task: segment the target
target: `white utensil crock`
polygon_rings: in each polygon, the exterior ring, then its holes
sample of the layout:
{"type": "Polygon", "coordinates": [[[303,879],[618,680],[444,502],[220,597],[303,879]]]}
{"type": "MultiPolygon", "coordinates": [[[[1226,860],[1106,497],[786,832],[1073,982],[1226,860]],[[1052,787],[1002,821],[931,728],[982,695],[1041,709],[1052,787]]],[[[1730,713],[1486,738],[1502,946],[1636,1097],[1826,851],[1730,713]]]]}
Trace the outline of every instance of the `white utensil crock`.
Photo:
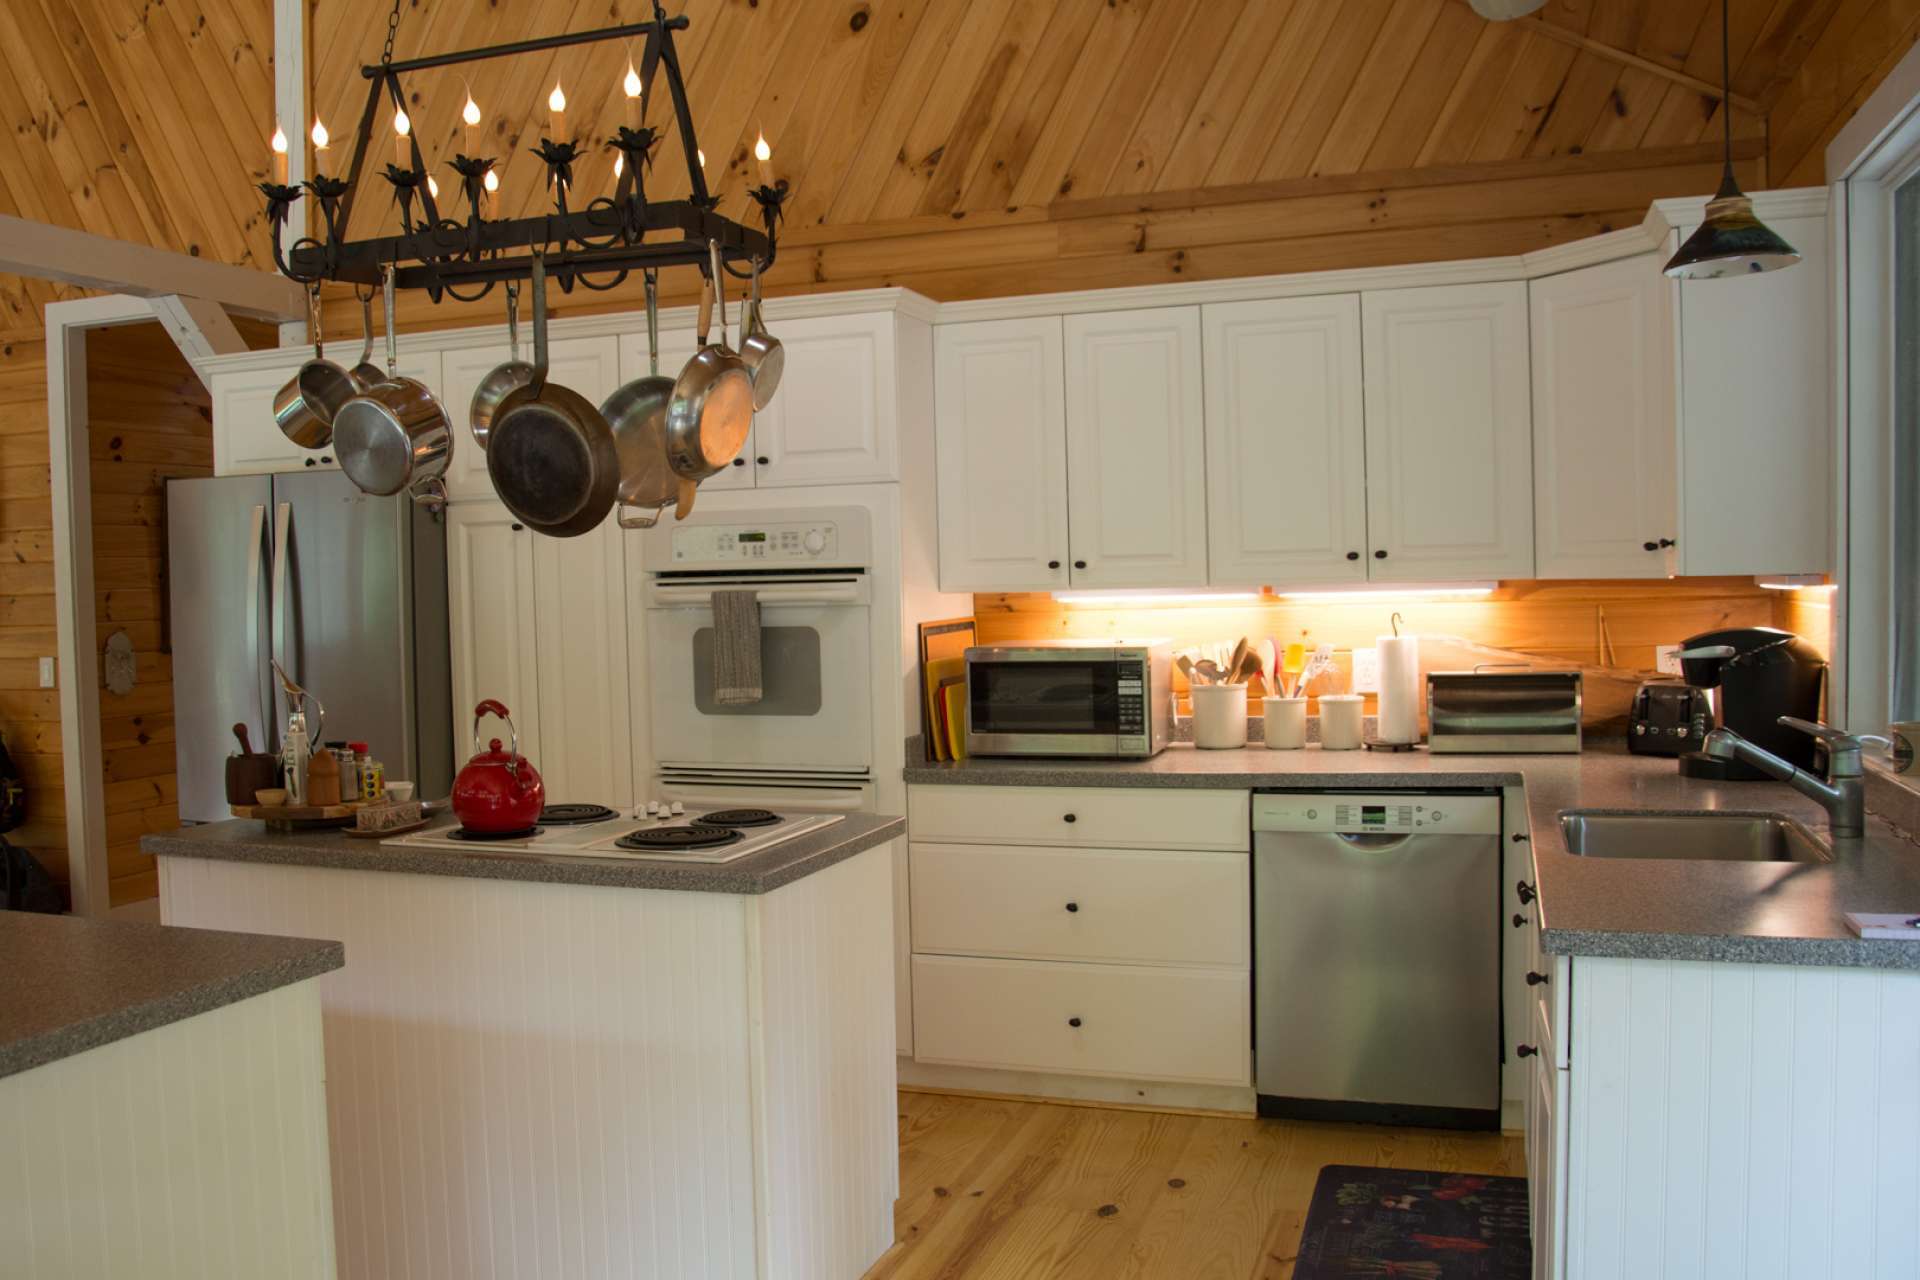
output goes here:
{"type": "Polygon", "coordinates": [[[1228,685],[1196,685],[1191,690],[1195,746],[1204,749],[1231,749],[1243,747],[1247,744],[1247,689],[1245,684],[1228,685]]]}
{"type": "Polygon", "coordinates": [[[1320,742],[1323,749],[1334,750],[1358,749],[1362,744],[1364,696],[1355,694],[1341,695],[1323,695],[1319,697],[1320,729],[1320,742]]]}
{"type": "Polygon", "coordinates": [[[1288,698],[1268,697],[1262,700],[1265,746],[1270,749],[1300,749],[1306,746],[1307,699],[1303,697],[1288,698]]]}

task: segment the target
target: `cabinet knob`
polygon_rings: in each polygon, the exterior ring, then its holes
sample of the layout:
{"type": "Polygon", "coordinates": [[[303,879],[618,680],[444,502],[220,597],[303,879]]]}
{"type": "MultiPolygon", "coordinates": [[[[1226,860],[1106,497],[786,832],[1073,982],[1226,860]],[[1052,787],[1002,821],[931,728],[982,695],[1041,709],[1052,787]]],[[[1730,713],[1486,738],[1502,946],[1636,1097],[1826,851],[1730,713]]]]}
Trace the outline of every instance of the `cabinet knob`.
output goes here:
{"type": "Polygon", "coordinates": [[[746,461],[744,457],[736,456],[732,461],[732,465],[736,467],[743,467],[746,465],[746,461]]]}
{"type": "Polygon", "coordinates": [[[1643,543],[1643,549],[1651,553],[1660,549],[1658,541],[1648,540],[1643,543]]]}
{"type": "Polygon", "coordinates": [[[1075,823],[1077,820],[1077,814],[1070,812],[1063,815],[1065,823],[1075,823]]]}
{"type": "Polygon", "coordinates": [[[1522,1044],[1515,1047],[1517,1056],[1524,1059],[1537,1055],[1538,1051],[1537,1047],[1530,1045],[1522,1044]]]}
{"type": "Polygon", "coordinates": [[[511,525],[511,530],[516,532],[524,530],[524,525],[519,522],[513,522],[511,525]]]}
{"type": "Polygon", "coordinates": [[[1068,1026],[1075,1028],[1079,1028],[1082,1024],[1082,1019],[1077,1016],[1068,1018],[1068,1026]]]}
{"type": "Polygon", "coordinates": [[[304,460],[304,466],[311,468],[317,465],[316,460],[312,458],[308,458],[304,460]]]}
{"type": "Polygon", "coordinates": [[[324,455],[320,458],[320,463],[324,465],[331,465],[334,461],[330,456],[324,455]]]}
{"type": "Polygon", "coordinates": [[[1373,554],[1375,559],[1383,560],[1388,557],[1388,552],[1384,549],[1377,549],[1373,554]]]}
{"type": "Polygon", "coordinates": [[[1523,927],[1528,923],[1527,918],[1524,914],[1516,912],[1511,918],[1512,926],[1517,929],[1523,927]]]}
{"type": "Polygon", "coordinates": [[[757,456],[755,460],[757,465],[764,466],[769,465],[769,460],[767,456],[761,455],[763,456],[757,456]]]}
{"type": "Polygon", "coordinates": [[[1520,902],[1524,905],[1532,904],[1536,899],[1537,895],[1533,887],[1523,880],[1516,882],[1516,894],[1520,902]]]}
{"type": "Polygon", "coordinates": [[[1346,559],[1349,561],[1356,561],[1360,559],[1360,553],[1357,551],[1349,551],[1346,555],[1346,559]]]}
{"type": "Polygon", "coordinates": [[[1061,567],[1061,563],[1058,559],[1047,561],[1047,567],[1051,570],[1057,570],[1061,567]]]}
{"type": "Polygon", "coordinates": [[[1075,560],[1073,563],[1073,568],[1083,570],[1087,568],[1087,562],[1083,560],[1075,560]]]}
{"type": "Polygon", "coordinates": [[[1070,901],[1065,904],[1066,911],[1070,913],[1077,913],[1080,907],[1076,901],[1070,901]]]}
{"type": "Polygon", "coordinates": [[[1658,544],[1660,548],[1670,548],[1677,545],[1676,541],[1671,538],[1660,538],[1658,544]]]}
{"type": "Polygon", "coordinates": [[[1527,834],[1517,832],[1512,834],[1510,838],[1512,843],[1523,843],[1527,842],[1529,838],[1527,834]]]}
{"type": "Polygon", "coordinates": [[[1525,980],[1528,986],[1535,986],[1547,983],[1549,980],[1549,976],[1538,972],[1529,971],[1526,975],[1525,980]]]}

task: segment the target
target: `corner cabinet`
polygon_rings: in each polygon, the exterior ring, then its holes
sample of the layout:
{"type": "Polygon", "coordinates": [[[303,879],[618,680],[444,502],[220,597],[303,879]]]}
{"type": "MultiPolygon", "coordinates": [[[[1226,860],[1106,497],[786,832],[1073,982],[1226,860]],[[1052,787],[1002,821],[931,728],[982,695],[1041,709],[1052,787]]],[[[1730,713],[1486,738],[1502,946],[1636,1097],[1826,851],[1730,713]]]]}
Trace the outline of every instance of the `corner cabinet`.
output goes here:
{"type": "Polygon", "coordinates": [[[944,325],[935,331],[935,399],[940,588],[945,592],[1048,591],[1069,586],[1064,324],[1056,317],[944,325]]]}
{"type": "Polygon", "coordinates": [[[1367,292],[1362,295],[1362,314],[1369,555],[1372,579],[1405,582],[1476,578],[1531,578],[1534,571],[1527,287],[1517,282],[1367,292]]]}
{"type": "MultiPolygon", "coordinates": [[[[273,403],[279,391],[311,356],[309,347],[297,347],[272,352],[271,363],[256,365],[251,357],[243,367],[215,373],[211,390],[215,475],[265,474],[310,469],[338,469],[331,448],[308,450],[287,439],[274,420],[273,403]]],[[[440,393],[441,367],[439,352],[405,352],[398,362],[398,372],[420,381],[440,393]]],[[[359,352],[336,345],[331,358],[352,362],[359,352]]],[[[464,416],[454,418],[456,428],[464,427],[464,416]]],[[[383,356],[376,350],[376,361],[384,367],[383,356]]]]}
{"type": "Polygon", "coordinates": [[[1210,582],[1236,588],[1261,583],[1330,583],[1366,581],[1369,569],[1366,463],[1363,409],[1360,298],[1355,294],[1206,305],[1202,309],[1210,582]]]}

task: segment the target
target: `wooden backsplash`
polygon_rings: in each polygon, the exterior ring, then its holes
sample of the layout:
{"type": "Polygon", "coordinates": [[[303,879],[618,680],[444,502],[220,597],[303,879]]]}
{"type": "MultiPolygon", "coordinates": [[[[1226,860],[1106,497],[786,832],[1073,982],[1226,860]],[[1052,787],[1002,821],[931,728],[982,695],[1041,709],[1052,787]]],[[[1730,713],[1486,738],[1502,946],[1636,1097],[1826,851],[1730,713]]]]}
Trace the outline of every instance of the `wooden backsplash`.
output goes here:
{"type": "Polygon", "coordinates": [[[1420,634],[1423,670],[1463,669],[1482,662],[1533,660],[1543,665],[1581,668],[1585,677],[1585,721],[1590,730],[1623,725],[1631,694],[1641,681],[1655,674],[1655,647],[1722,627],[1777,626],[1798,631],[1824,652],[1829,651],[1831,606],[1824,591],[1783,592],[1757,587],[1751,578],[1695,578],[1658,581],[1563,580],[1502,582],[1490,596],[1469,599],[1423,598],[1294,601],[1279,598],[1222,606],[1063,606],[1044,593],[981,594],[973,597],[980,644],[1044,639],[1108,637],[1170,637],[1177,646],[1267,636],[1281,643],[1332,644],[1340,667],[1309,692],[1339,692],[1348,688],[1352,649],[1373,646],[1378,636],[1390,632],[1392,614],[1401,614],[1403,632],[1420,634]]]}

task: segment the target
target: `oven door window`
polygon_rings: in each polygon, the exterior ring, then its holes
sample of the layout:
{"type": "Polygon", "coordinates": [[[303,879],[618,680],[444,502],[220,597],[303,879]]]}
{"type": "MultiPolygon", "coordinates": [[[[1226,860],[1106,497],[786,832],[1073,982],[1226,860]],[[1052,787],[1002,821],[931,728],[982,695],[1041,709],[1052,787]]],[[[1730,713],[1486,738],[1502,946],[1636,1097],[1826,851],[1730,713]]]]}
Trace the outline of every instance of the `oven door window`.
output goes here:
{"type": "Polygon", "coordinates": [[[759,702],[745,705],[719,705],[713,698],[715,630],[708,626],[695,632],[692,641],[694,707],[700,714],[714,716],[736,715],[765,717],[817,715],[822,705],[821,640],[819,630],[809,627],[761,627],[761,668],[763,695],[759,702]]]}
{"type": "Polygon", "coordinates": [[[981,663],[972,667],[969,693],[972,731],[985,734],[1118,735],[1117,664],[1110,662],[1011,661],[981,663]]]}

